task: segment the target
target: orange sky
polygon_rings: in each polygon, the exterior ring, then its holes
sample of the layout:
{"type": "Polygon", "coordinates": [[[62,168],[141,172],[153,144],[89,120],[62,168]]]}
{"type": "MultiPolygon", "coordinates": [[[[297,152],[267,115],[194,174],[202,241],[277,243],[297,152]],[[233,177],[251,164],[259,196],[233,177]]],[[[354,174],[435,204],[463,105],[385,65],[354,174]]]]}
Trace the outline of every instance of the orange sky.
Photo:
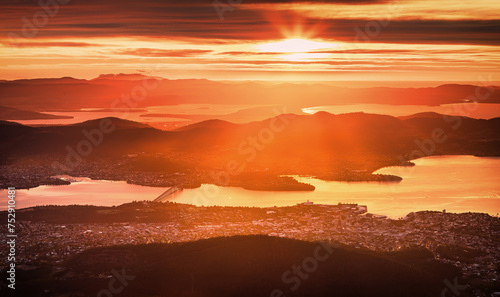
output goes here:
{"type": "Polygon", "coordinates": [[[498,80],[500,59],[500,0],[455,1],[445,0],[404,0],[398,1],[368,0],[312,1],[308,3],[283,0],[232,0],[232,6],[225,0],[217,0],[218,6],[209,1],[149,0],[145,1],[49,0],[50,6],[40,7],[36,1],[1,1],[0,42],[0,79],[70,76],[80,78],[93,78],[102,73],[144,72],[171,78],[298,80],[363,80],[386,81],[400,80],[445,81],[480,81],[487,77],[498,80]]]}

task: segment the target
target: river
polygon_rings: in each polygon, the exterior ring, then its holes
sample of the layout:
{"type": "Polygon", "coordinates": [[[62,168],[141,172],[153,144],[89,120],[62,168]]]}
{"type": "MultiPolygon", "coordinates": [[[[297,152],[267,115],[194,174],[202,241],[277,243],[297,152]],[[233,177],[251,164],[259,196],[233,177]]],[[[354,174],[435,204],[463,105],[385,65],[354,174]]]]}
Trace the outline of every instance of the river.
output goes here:
{"type": "MultiPolygon", "coordinates": [[[[454,212],[482,212],[496,215],[500,210],[500,158],[489,158],[469,156],[433,156],[414,160],[415,167],[389,167],[380,169],[374,173],[399,175],[404,179],[400,183],[324,181],[309,177],[295,177],[300,181],[314,185],[316,189],[311,192],[286,192],[252,191],[234,187],[220,187],[206,184],[197,189],[186,189],[175,194],[170,200],[176,202],[203,205],[240,206],[252,206],[265,207],[294,205],[308,200],[319,204],[356,203],[368,206],[368,212],[386,215],[393,218],[404,217],[407,213],[422,210],[432,210],[454,212]]],[[[65,205],[74,204],[109,205],[117,205],[135,200],[153,200],[167,189],[132,185],[122,182],[117,182],[84,179],[65,186],[42,186],[28,190],[16,190],[17,208],[48,204],[65,205]]],[[[1,190],[0,194],[7,202],[7,190],[1,190]]],[[[6,209],[6,205],[0,208],[6,209]]]]}

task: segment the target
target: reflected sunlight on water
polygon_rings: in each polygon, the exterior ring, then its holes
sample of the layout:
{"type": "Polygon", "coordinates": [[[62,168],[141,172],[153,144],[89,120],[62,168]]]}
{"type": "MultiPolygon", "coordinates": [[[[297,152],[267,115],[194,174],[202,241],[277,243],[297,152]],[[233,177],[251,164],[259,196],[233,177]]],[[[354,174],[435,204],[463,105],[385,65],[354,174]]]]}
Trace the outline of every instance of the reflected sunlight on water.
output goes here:
{"type": "MultiPolygon", "coordinates": [[[[483,212],[495,215],[500,211],[500,185],[498,177],[500,172],[500,158],[480,158],[472,156],[434,156],[414,160],[415,167],[391,167],[379,169],[376,173],[402,176],[404,180],[399,183],[324,181],[308,177],[296,177],[300,181],[314,185],[316,189],[312,192],[287,192],[253,191],[232,187],[219,187],[212,185],[203,185],[198,189],[186,189],[176,194],[172,200],[180,203],[199,204],[203,203],[199,197],[199,193],[216,191],[218,195],[204,202],[209,205],[232,206],[249,206],[266,207],[294,205],[308,200],[321,204],[332,204],[352,202],[368,206],[368,212],[387,215],[394,218],[405,216],[409,212],[424,210],[446,210],[450,212],[483,212]]],[[[163,188],[146,187],[119,182],[84,180],[67,186],[43,186],[29,190],[17,190],[18,208],[49,204],[65,205],[70,204],[117,205],[135,200],[153,200],[166,190],[163,188]]],[[[6,189],[0,194],[6,196],[6,189]]]]}

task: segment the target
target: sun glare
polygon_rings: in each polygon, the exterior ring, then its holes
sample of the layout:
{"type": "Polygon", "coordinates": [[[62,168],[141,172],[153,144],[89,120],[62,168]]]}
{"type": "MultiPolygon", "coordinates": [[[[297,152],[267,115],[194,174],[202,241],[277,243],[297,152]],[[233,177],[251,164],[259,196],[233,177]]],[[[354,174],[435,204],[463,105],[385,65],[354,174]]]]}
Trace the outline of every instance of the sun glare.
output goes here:
{"type": "Polygon", "coordinates": [[[256,47],[262,52],[290,53],[303,53],[323,49],[330,49],[335,48],[339,45],[332,43],[321,42],[304,39],[289,39],[281,41],[263,44],[256,47]]]}
{"type": "Polygon", "coordinates": [[[325,53],[289,53],[291,54],[287,54],[279,56],[281,58],[285,60],[294,61],[310,61],[316,59],[321,59],[325,58],[329,56],[329,54],[325,53]]]}

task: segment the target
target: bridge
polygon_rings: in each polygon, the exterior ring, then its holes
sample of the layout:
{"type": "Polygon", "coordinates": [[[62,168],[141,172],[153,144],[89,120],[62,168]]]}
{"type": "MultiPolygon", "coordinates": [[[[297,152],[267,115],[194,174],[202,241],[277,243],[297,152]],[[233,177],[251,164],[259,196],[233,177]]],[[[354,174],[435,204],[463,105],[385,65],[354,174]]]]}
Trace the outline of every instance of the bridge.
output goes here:
{"type": "Polygon", "coordinates": [[[170,188],[160,195],[153,201],[156,202],[163,202],[167,200],[173,195],[178,192],[183,190],[182,188],[175,186],[170,188]]]}

